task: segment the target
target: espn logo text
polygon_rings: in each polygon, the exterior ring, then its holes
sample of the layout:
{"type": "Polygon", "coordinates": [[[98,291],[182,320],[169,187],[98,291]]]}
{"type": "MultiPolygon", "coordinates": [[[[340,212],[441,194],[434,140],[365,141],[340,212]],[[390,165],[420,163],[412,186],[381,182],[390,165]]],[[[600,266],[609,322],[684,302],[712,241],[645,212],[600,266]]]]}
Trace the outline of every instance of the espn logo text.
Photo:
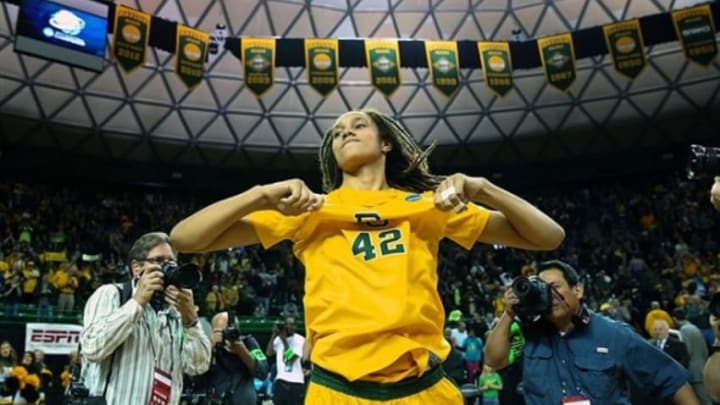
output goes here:
{"type": "Polygon", "coordinates": [[[30,342],[38,344],[66,344],[77,345],[80,340],[80,332],[78,331],[59,330],[39,329],[32,329],[31,331],[30,342]]]}

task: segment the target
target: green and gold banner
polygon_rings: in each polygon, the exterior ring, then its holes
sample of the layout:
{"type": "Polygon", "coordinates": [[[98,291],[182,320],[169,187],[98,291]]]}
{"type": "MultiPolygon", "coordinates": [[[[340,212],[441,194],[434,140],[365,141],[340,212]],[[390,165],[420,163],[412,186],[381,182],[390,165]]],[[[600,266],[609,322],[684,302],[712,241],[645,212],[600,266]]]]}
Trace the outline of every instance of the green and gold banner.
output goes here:
{"type": "Polygon", "coordinates": [[[399,88],[401,81],[399,66],[400,66],[400,56],[398,44],[396,40],[369,40],[365,39],[366,58],[367,64],[370,69],[371,81],[375,88],[387,96],[391,95],[399,88]]]}
{"type": "Polygon", "coordinates": [[[486,83],[498,96],[502,97],[508,93],[512,88],[512,64],[509,43],[505,42],[501,42],[479,41],[478,48],[483,73],[486,83]]]}
{"type": "Polygon", "coordinates": [[[457,48],[457,43],[454,41],[425,41],[426,52],[428,67],[430,71],[433,84],[439,91],[449,97],[453,95],[459,88],[459,76],[458,72],[459,60],[457,48]]]}
{"type": "Polygon", "coordinates": [[[193,88],[201,82],[204,74],[204,64],[208,46],[209,34],[183,25],[177,24],[176,51],[176,73],[184,84],[189,88],[193,88]]]}
{"type": "Polygon", "coordinates": [[[537,39],[540,56],[545,70],[546,78],[551,85],[563,91],[567,91],[576,78],[574,48],[573,49],[572,37],[570,33],[566,33],[544,38],[537,39]]]}
{"type": "Polygon", "coordinates": [[[322,96],[326,96],[336,88],[338,83],[338,65],[339,43],[337,39],[305,39],[305,64],[308,75],[308,80],[312,88],[319,92],[322,96]]]}
{"type": "Polygon", "coordinates": [[[146,50],[148,46],[151,21],[151,16],[142,12],[117,4],[115,11],[115,28],[114,37],[113,54],[119,64],[125,72],[129,72],[140,66],[145,62],[146,54],[146,50]]]}
{"type": "Polygon", "coordinates": [[[258,97],[271,88],[274,82],[274,69],[276,49],[276,41],[272,38],[242,38],[242,47],[241,52],[244,70],[245,85],[258,97]]]}
{"type": "Polygon", "coordinates": [[[672,17],[678,38],[682,43],[686,56],[691,60],[706,66],[710,64],[717,55],[717,46],[715,38],[715,29],[710,4],[672,12],[672,17]]]}
{"type": "Polygon", "coordinates": [[[638,76],[646,65],[643,40],[639,20],[635,19],[629,21],[603,26],[603,30],[606,41],[606,44],[613,61],[615,69],[620,73],[632,79],[638,76]]]}

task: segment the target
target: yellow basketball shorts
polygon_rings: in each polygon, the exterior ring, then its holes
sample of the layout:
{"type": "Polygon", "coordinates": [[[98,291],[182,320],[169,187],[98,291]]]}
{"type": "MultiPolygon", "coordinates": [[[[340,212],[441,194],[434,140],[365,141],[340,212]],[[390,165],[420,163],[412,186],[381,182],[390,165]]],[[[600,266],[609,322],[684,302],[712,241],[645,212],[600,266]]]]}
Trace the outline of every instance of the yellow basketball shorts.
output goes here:
{"type": "Polygon", "coordinates": [[[462,394],[455,384],[445,375],[441,367],[429,370],[421,377],[404,380],[396,383],[356,382],[349,382],[341,376],[315,366],[305,400],[305,405],[427,405],[431,404],[454,405],[462,405],[464,402],[462,394]]]}

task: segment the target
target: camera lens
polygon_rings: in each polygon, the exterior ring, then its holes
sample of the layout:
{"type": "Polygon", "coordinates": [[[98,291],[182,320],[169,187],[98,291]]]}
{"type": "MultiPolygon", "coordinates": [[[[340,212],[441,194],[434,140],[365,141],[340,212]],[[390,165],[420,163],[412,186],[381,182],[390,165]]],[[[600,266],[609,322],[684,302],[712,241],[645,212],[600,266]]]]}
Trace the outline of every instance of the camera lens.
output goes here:
{"type": "Polygon", "coordinates": [[[531,289],[531,285],[528,279],[523,277],[519,277],[512,283],[512,288],[514,292],[518,297],[522,297],[528,294],[531,289]]]}

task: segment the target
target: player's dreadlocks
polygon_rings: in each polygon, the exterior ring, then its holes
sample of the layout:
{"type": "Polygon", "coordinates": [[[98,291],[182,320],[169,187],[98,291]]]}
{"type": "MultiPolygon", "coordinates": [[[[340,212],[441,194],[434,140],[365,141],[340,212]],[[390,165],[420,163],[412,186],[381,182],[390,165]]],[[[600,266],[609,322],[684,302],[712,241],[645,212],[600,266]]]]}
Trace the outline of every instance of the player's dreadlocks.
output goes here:
{"type": "MultiPolygon", "coordinates": [[[[369,116],[378,128],[380,139],[390,143],[393,149],[386,154],[386,175],[389,186],[402,190],[419,193],[435,189],[445,177],[431,174],[429,170],[428,157],[435,147],[435,142],[424,151],[420,148],[413,138],[402,126],[389,116],[373,109],[364,109],[360,111],[369,116]]],[[[341,186],[342,178],[342,173],[332,152],[333,132],[332,128],[325,133],[319,153],[320,168],[322,176],[322,187],[325,192],[329,192],[341,186]]]]}

